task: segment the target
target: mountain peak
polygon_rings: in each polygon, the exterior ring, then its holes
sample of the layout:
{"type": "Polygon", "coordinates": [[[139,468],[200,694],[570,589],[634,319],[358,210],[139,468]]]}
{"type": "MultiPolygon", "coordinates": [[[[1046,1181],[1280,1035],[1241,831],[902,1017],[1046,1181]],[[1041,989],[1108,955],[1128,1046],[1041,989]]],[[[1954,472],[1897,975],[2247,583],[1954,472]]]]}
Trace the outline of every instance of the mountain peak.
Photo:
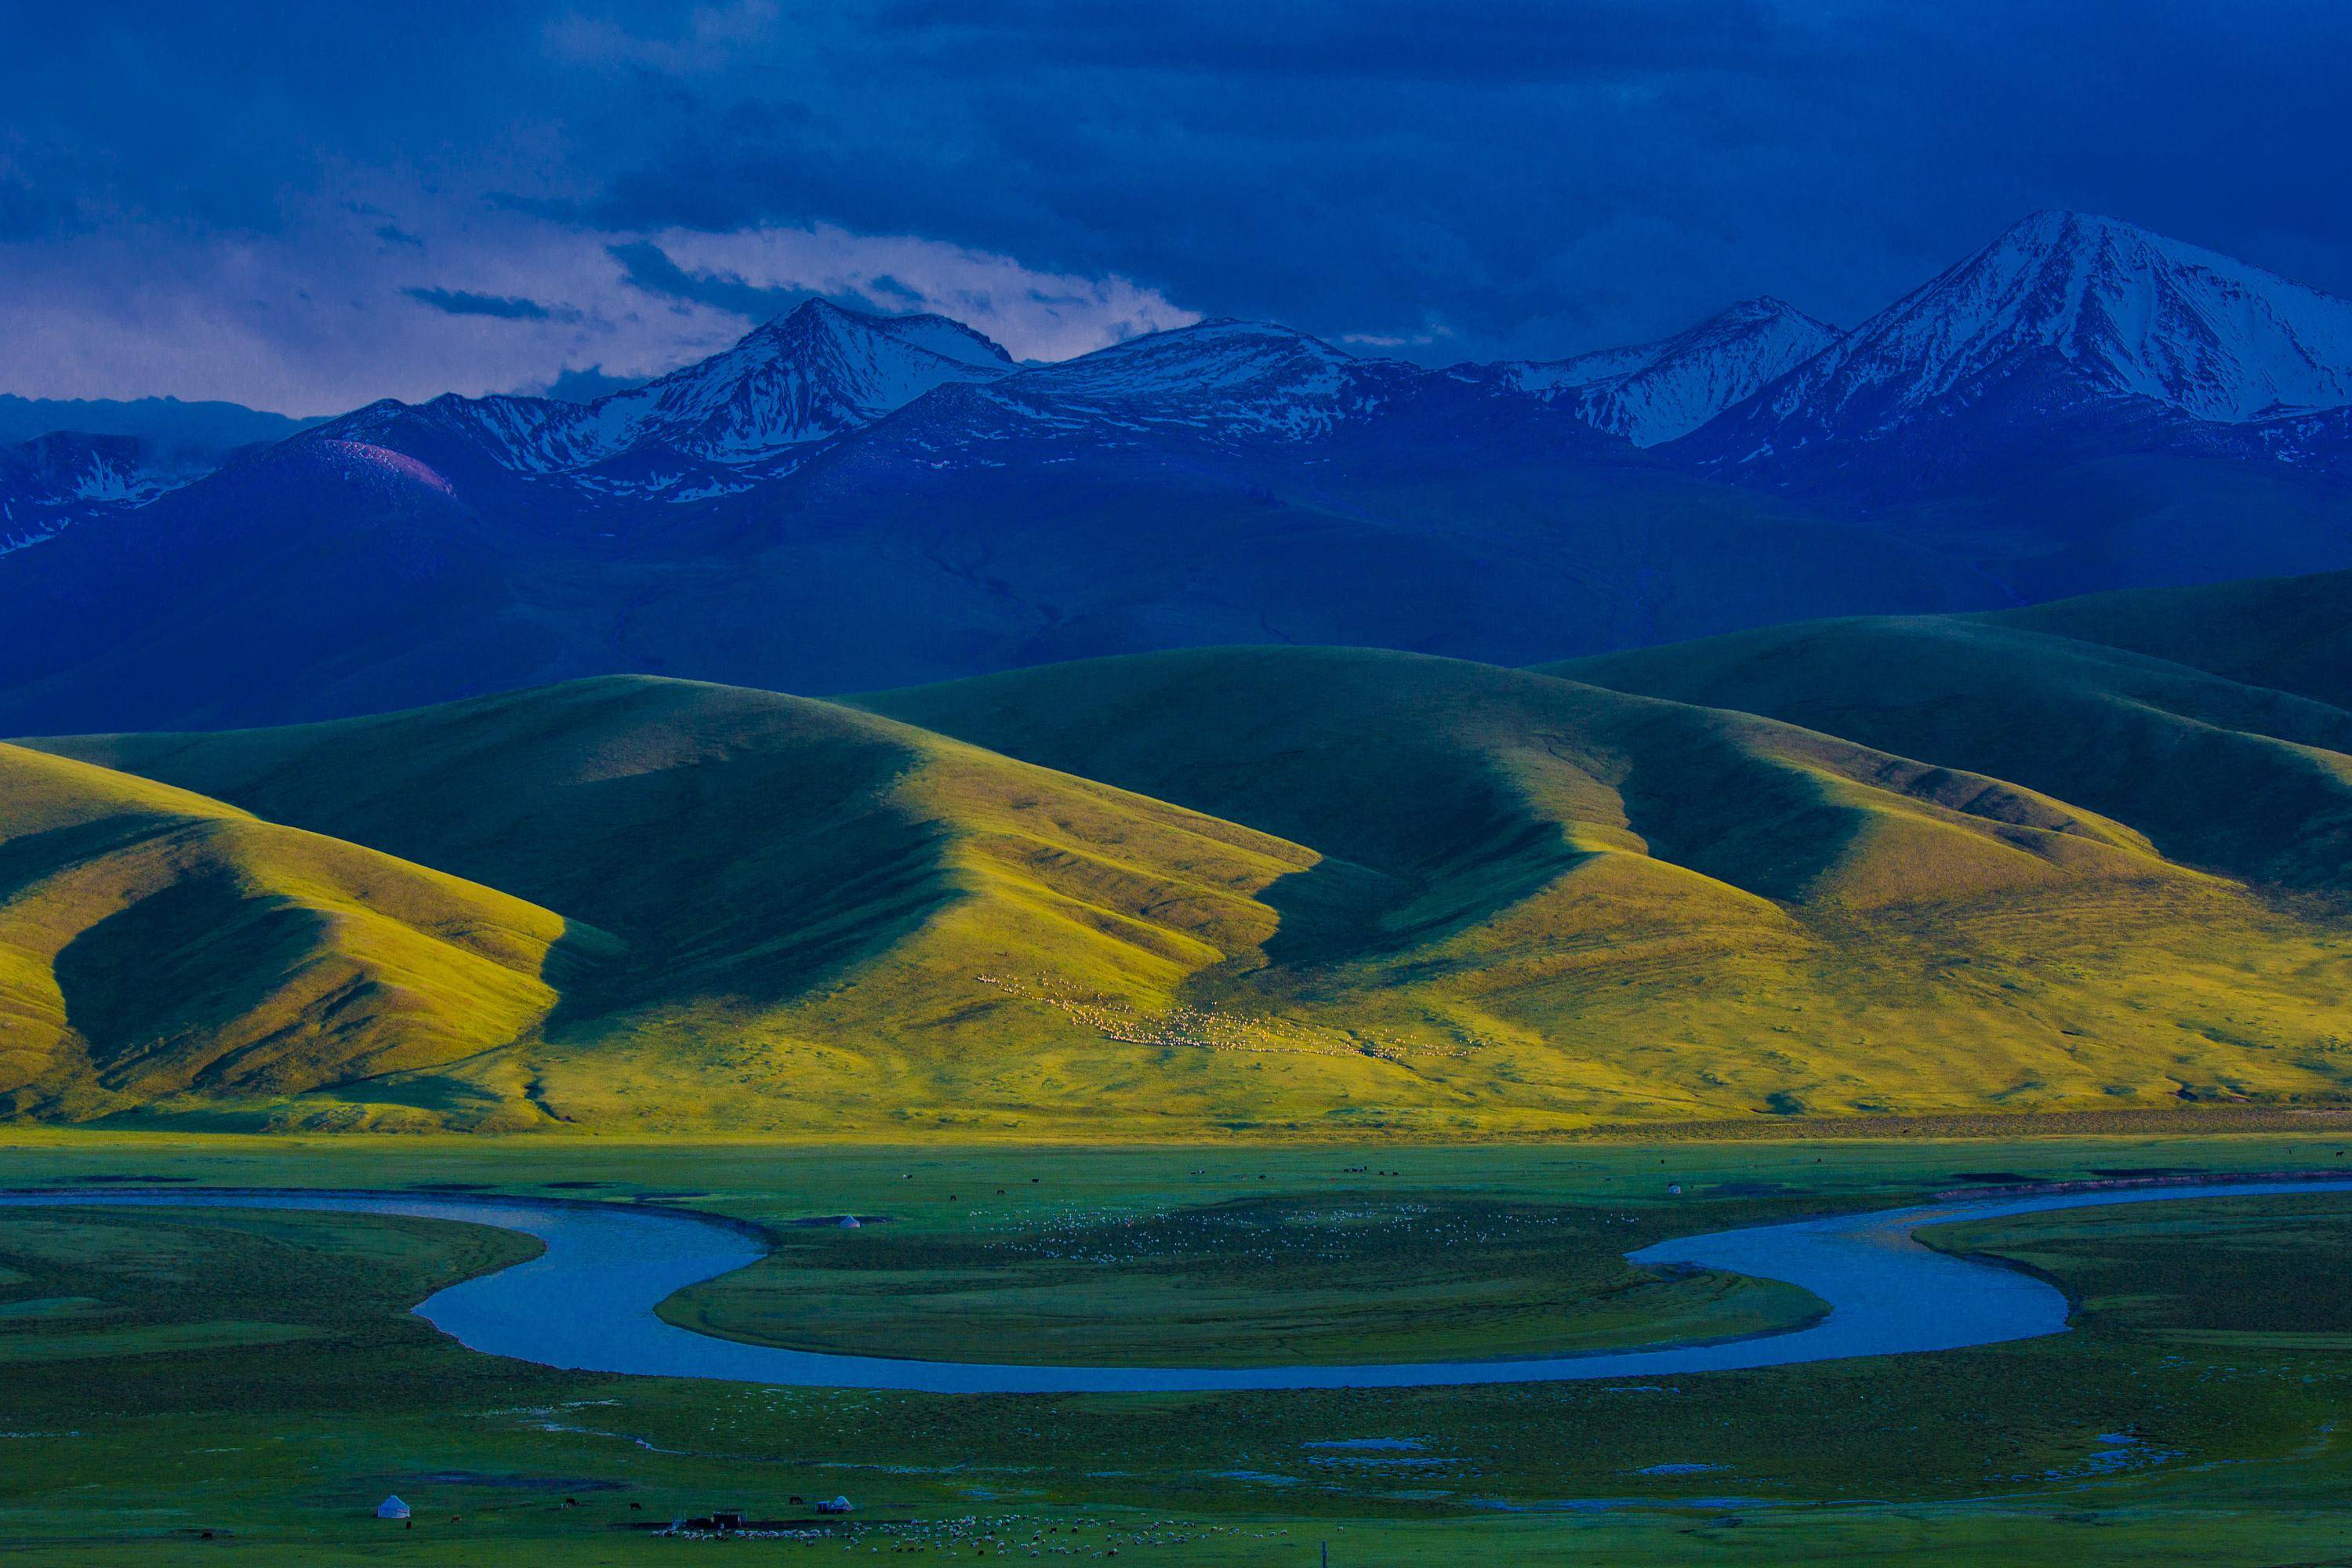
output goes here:
{"type": "Polygon", "coordinates": [[[1146,398],[1172,394],[1188,397],[1222,392],[1240,395],[1287,387],[1304,394],[1332,384],[1343,367],[1362,363],[1351,354],[1296,330],[1274,323],[1219,318],[1131,338],[1081,357],[1024,373],[1023,387],[1049,388],[1058,395],[1146,398]]]}
{"type": "Polygon", "coordinates": [[[1821,389],[1798,389],[1811,402],[1829,393],[1829,407],[1873,406],[1875,419],[1903,416],[2036,366],[2100,395],[2144,398],[2200,420],[2240,422],[2286,410],[2337,406],[2352,401],[2352,303],[2233,258],[2113,218],[2054,210],[2032,215],[1857,331],[1824,367],[1821,389]]]}
{"type": "Polygon", "coordinates": [[[1761,296],[1740,301],[1673,336],[1642,344],[1596,351],[1565,360],[1462,368],[1465,379],[1493,379],[1570,411],[1586,422],[1646,447],[1685,435],[1827,348],[1838,337],[1837,330],[1778,299],[1761,296]]]}
{"type": "Polygon", "coordinates": [[[791,448],[865,426],[943,384],[995,379],[1016,368],[1003,348],[967,326],[937,314],[874,315],[814,298],[750,332],[731,349],[640,387],[609,396],[590,406],[590,416],[605,429],[625,429],[633,442],[651,438],[694,456],[726,463],[766,459],[791,448]]]}
{"type": "Polygon", "coordinates": [[[2015,221],[2003,235],[2051,243],[2099,235],[2130,235],[2156,240],[2162,237],[2126,220],[2065,208],[2041,208],[2015,221]]]}
{"type": "Polygon", "coordinates": [[[420,417],[437,453],[446,441],[504,471],[541,479],[566,476],[593,495],[693,501],[736,491],[795,467],[806,448],[870,425],[941,384],[994,380],[1017,369],[1002,348],[973,330],[939,315],[881,316],[813,298],[754,329],[726,350],[656,379],[583,405],[530,397],[443,395],[415,410],[387,399],[323,426],[323,436],[365,442],[388,440],[391,430],[420,417]]]}
{"type": "Polygon", "coordinates": [[[1947,431],[1906,447],[1894,469],[1903,484],[1916,483],[1916,465],[2037,446],[2058,415],[2147,416],[2223,426],[2352,404],[2352,301],[2114,217],[2053,209],[2032,214],[1869,321],[1729,418],[1706,440],[1719,460],[1777,469],[1818,459],[1839,472],[1854,445],[1908,439],[1928,427],[1965,419],[1973,434],[1962,442],[1947,431]]]}
{"type": "Polygon", "coordinates": [[[1048,369],[1088,367],[1161,362],[1172,366],[1184,363],[1205,364],[1216,361],[1234,366],[1257,360],[1268,363],[1302,360],[1328,363],[1353,362],[1359,357],[1301,331],[1277,322],[1229,317],[1211,317],[1192,323],[1132,337],[1048,369]]]}
{"type": "Polygon", "coordinates": [[[968,325],[937,313],[887,315],[852,309],[821,297],[813,297],[748,332],[735,346],[739,349],[761,343],[792,344],[810,342],[822,337],[836,339],[887,338],[915,350],[969,365],[1011,369],[1014,363],[1003,347],[968,325]]]}
{"type": "Polygon", "coordinates": [[[1793,317],[1811,321],[1818,320],[1788,302],[1771,295],[1760,295],[1735,302],[1711,320],[1748,321],[1793,317]]]}

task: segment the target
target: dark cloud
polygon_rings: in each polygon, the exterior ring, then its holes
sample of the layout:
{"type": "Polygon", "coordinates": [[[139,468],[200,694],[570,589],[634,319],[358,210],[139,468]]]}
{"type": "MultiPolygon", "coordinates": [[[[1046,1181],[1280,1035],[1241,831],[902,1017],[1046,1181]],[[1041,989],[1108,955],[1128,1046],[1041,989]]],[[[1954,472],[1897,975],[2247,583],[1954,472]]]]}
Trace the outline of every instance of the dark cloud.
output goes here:
{"type": "Polygon", "coordinates": [[[888,274],[880,274],[867,280],[865,286],[866,290],[877,301],[902,309],[910,309],[919,305],[922,300],[920,292],[888,274]]]}
{"type": "Polygon", "coordinates": [[[644,385],[648,378],[608,375],[600,364],[563,369],[551,383],[521,388],[525,393],[572,403],[591,403],[609,395],[644,385]]]}
{"type": "Polygon", "coordinates": [[[945,241],[1082,279],[1118,275],[1197,310],[1283,320],[1324,335],[1395,338],[1431,358],[1558,353],[1669,331],[1734,299],[1771,292],[1830,319],[1855,321],[2035,207],[2103,211],[2352,293],[2352,140],[2341,134],[2352,10],[2336,0],[1255,0],[1249,5],[1032,0],[877,0],[808,8],[631,0],[521,0],[503,7],[418,0],[395,26],[354,27],[341,7],[247,3],[223,7],[21,7],[0,75],[19,145],[75,148],[76,179],[0,184],[0,233],[33,255],[89,212],[158,224],[160,272],[234,236],[278,232],[303,196],[377,201],[430,248],[485,217],[565,225],[608,244],[652,311],[688,302],[764,318],[804,296],[680,268],[645,234],[814,224],[945,241]]]}
{"type": "Polygon", "coordinates": [[[866,232],[940,235],[1066,273],[1129,275],[1202,310],[1288,320],[1311,330],[1419,335],[1433,317],[1454,334],[1433,353],[1558,353],[1670,329],[1738,296],[1779,292],[1824,314],[1857,320],[2035,206],[2108,211],[2259,260],[2275,230],[2325,230],[2291,247],[2295,266],[2325,286],[2352,287],[2352,218],[2310,195],[2352,175],[2352,153],[2325,128],[2337,113],[2334,65],[2352,44],[2352,12],[2289,3],[2261,14],[2153,0],[2053,7],[2014,0],[1958,7],[1681,1],[1464,7],[1451,1],[1172,8],[1025,1],[1010,5],[893,5],[832,38],[797,39],[810,58],[864,61],[860,84],[888,78],[890,107],[790,81],[799,113],[761,119],[726,76],[672,79],[684,120],[656,114],[573,217],[610,226],[709,228],[822,219],[866,232]]]}
{"type": "Polygon", "coordinates": [[[626,284],[657,299],[709,305],[761,322],[786,311],[813,296],[808,291],[751,285],[738,276],[691,274],[678,267],[659,247],[649,242],[632,242],[608,247],[609,254],[622,265],[626,284]]]}
{"type": "Polygon", "coordinates": [[[393,224],[387,223],[378,226],[373,231],[377,238],[388,244],[421,248],[424,243],[420,237],[403,229],[393,224]]]}
{"type": "Polygon", "coordinates": [[[562,306],[550,306],[530,299],[436,288],[408,287],[401,291],[410,299],[447,314],[526,321],[569,320],[578,313],[562,306]]]}
{"type": "Polygon", "coordinates": [[[1322,78],[1360,82],[1547,82],[1607,77],[1627,71],[1772,70],[1782,32],[1771,7],[1754,0],[1641,0],[1637,3],[1561,5],[1559,0],[1489,0],[1475,7],[1418,0],[1357,0],[1351,4],[1184,7],[1104,6],[1083,0],[1003,0],[982,10],[951,0],[911,0],[882,6],[871,16],[873,31],[904,46],[923,40],[968,60],[980,57],[1153,73],[1181,72],[1242,78],[1322,78]]]}

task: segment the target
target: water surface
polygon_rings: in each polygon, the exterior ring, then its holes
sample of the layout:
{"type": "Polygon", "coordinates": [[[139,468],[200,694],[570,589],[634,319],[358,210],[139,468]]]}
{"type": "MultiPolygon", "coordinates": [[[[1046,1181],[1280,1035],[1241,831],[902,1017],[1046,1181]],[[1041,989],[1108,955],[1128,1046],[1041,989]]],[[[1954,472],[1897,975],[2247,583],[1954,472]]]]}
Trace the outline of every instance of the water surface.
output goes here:
{"type": "Polygon", "coordinates": [[[759,1261],[768,1248],[750,1228],[680,1211],[467,1194],[173,1189],[0,1193],[0,1205],[265,1208],[387,1214],[493,1226],[537,1237],[546,1248],[538,1258],[437,1291],[415,1310],[472,1350],[573,1370],[805,1386],[899,1390],[941,1394],[1116,1393],[1391,1387],[1659,1377],[1856,1357],[1958,1349],[2065,1331],[2069,1304],[2055,1287],[2013,1268],[1938,1253],[1913,1238],[1918,1226],[2077,1207],[2352,1190],[2350,1177],[1977,1198],[1767,1226],[1670,1240],[1628,1255],[1635,1264],[1702,1268],[1777,1279],[1806,1289],[1829,1305],[1828,1315],[1801,1329],[1733,1341],[1546,1357],[1350,1365],[1276,1365],[1249,1368],[1055,1366],[908,1360],[804,1352],[721,1340],[661,1321],[654,1309],[676,1290],[759,1261]]]}

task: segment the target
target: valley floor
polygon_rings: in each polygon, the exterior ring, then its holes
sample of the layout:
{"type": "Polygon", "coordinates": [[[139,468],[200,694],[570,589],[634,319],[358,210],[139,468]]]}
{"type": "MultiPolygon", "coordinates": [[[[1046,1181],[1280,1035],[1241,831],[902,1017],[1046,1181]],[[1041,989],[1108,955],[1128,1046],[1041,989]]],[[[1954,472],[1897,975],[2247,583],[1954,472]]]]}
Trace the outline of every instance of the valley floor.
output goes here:
{"type": "MultiPolygon", "coordinates": [[[[684,1548],[639,1526],[730,1507],[814,1533],[749,1550],[1135,1557],[1172,1563],[1355,1563],[1976,1562],[2320,1563],[2342,1555],[2352,1461],[2338,1426],[2352,1384],[2352,1198],[2213,1199],[2040,1215],[1948,1228],[1937,1244],[2009,1258],[2058,1280],[2079,1304],[2074,1333],[1977,1351],[1610,1384],[1151,1397],[932,1397],[578,1375],[469,1353],[406,1312],[431,1289],[528,1254],[529,1241],[478,1227],[369,1215],[61,1208],[0,1215],[0,1543],[20,1561],[163,1563],[233,1552],[238,1562],[640,1562],[684,1548]],[[859,1504],[845,1525],[792,1502],[839,1493],[859,1504]],[[416,1507],[413,1529],[371,1516],[394,1491],[416,1507]]],[[[0,1185],[252,1184],[462,1189],[680,1205],[753,1221],[777,1238],[770,1261],[673,1299],[670,1314],[718,1331],[798,1344],[1118,1360],[1173,1345],[1205,1359],[1354,1358],[1703,1333],[1732,1313],[1760,1323],[1805,1310],[1773,1286],[1643,1277],[1621,1255],[1657,1237],[2028,1179],[2131,1179],[2162,1173],[2336,1168],[2352,1136],[2305,1134],[1255,1149],[930,1148],[449,1139],[301,1141],[17,1131],[0,1143],[0,1185]]]]}

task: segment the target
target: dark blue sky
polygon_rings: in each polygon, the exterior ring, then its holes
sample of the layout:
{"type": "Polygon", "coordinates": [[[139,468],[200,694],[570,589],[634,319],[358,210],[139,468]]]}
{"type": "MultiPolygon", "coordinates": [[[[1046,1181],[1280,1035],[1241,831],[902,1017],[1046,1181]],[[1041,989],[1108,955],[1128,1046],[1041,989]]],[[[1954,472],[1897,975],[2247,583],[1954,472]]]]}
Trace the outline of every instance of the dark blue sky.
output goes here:
{"type": "Polygon", "coordinates": [[[1427,361],[1560,354],[1669,331],[1738,297],[1771,292],[1840,323],[1854,321],[2040,206],[2097,210],[2352,293],[2352,159],[2343,72],[2352,55],[2352,5],[2326,3],[1654,0],[1549,5],[1416,0],[1081,5],[1070,0],[674,5],[412,0],[395,5],[0,4],[0,389],[30,395],[221,396],[309,414],[391,396],[544,385],[566,372],[646,374],[709,351],[811,291],[877,309],[945,309],[1031,357],[1057,357],[1204,314],[1262,317],[1427,361]]]}

